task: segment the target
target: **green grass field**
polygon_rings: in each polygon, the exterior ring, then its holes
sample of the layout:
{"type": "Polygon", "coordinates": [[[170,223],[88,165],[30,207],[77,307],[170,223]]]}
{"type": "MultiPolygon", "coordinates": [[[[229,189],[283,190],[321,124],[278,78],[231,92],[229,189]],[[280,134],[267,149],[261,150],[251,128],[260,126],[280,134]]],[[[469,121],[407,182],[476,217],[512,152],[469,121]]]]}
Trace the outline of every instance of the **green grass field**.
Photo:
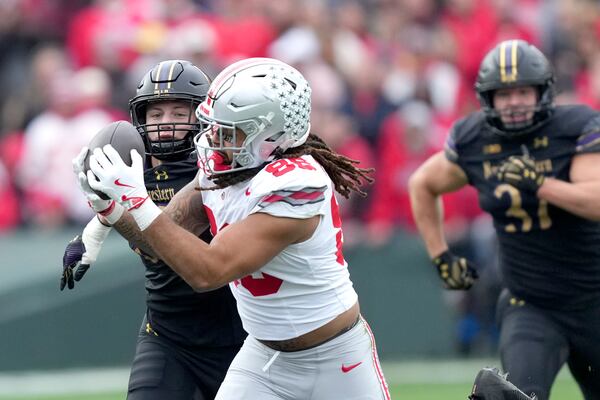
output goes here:
{"type": "MultiPolygon", "coordinates": [[[[392,398],[400,400],[465,400],[471,388],[471,383],[459,384],[407,384],[392,386],[392,398]]],[[[572,381],[560,381],[554,387],[550,400],[582,400],[582,396],[576,384],[572,381]]]]}
{"type": "MultiPolygon", "coordinates": [[[[414,384],[392,385],[391,390],[393,399],[420,400],[465,400],[470,389],[470,384],[466,383],[462,384],[455,383],[453,384],[414,384]]],[[[21,400],[121,400],[125,398],[124,393],[108,393],[104,394],[76,394],[65,396],[55,396],[41,397],[38,395],[30,397],[17,397],[21,400]]],[[[583,399],[577,387],[572,381],[560,381],[555,386],[550,400],[574,400],[583,399]]],[[[14,400],[16,397],[0,397],[3,400],[14,400]]]]}
{"type": "MultiPolygon", "coordinates": [[[[454,361],[412,362],[383,365],[390,388],[393,400],[465,400],[470,391],[473,380],[480,366],[493,365],[488,361],[454,361]]],[[[86,381],[91,376],[106,381],[105,389],[91,390],[83,383],[83,389],[77,390],[75,385],[66,394],[43,394],[43,387],[49,387],[48,393],[56,393],[52,388],[60,388],[66,376],[49,375],[27,382],[19,381],[19,377],[14,378],[12,386],[10,378],[0,379],[0,400],[121,400],[125,398],[124,387],[126,386],[127,370],[123,369],[118,374],[118,379],[108,378],[97,371],[90,371],[88,375],[80,375],[74,372],[74,380],[86,381]],[[36,393],[26,394],[21,392],[17,389],[11,392],[1,385],[8,385],[14,387],[37,388],[36,393]],[[123,388],[117,391],[116,387],[123,388]]],[[[550,400],[582,400],[582,395],[567,370],[563,370],[555,383],[550,400]]]]}

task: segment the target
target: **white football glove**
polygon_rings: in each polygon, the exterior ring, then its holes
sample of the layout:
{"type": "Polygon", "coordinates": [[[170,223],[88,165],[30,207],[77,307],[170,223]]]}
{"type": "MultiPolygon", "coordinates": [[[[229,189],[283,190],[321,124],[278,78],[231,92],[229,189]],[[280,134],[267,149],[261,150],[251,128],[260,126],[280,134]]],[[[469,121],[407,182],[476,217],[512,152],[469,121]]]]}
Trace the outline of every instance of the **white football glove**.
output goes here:
{"type": "Polygon", "coordinates": [[[116,150],[109,144],[103,147],[94,149],[89,161],[90,169],[87,174],[87,181],[92,189],[103,192],[127,209],[133,217],[141,230],[146,229],[162,211],[149,199],[144,180],[144,170],[142,157],[135,149],[131,150],[132,167],[125,164],[116,150]]]}
{"type": "Polygon", "coordinates": [[[119,219],[124,211],[123,207],[111,199],[106,200],[102,199],[93,191],[88,182],[86,174],[84,172],[84,164],[85,158],[89,150],[87,147],[83,147],[79,154],[72,160],[72,165],[74,173],[76,174],[79,187],[86,197],[89,205],[94,212],[101,215],[106,222],[112,225],[119,219]]]}

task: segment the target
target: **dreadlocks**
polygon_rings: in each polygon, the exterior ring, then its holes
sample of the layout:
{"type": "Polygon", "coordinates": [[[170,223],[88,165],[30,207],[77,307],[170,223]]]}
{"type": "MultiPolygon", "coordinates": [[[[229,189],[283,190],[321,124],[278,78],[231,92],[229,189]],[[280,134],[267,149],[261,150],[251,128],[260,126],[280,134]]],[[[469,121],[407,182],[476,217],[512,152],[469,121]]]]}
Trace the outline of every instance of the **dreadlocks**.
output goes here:
{"type": "Polygon", "coordinates": [[[368,175],[375,170],[372,168],[361,168],[357,167],[360,161],[351,159],[342,155],[335,153],[321,138],[314,134],[310,134],[306,142],[302,145],[298,147],[289,149],[282,154],[287,158],[293,158],[308,154],[312,156],[325,170],[334,184],[336,191],[346,198],[350,197],[351,191],[355,191],[364,198],[367,194],[360,189],[363,179],[370,184],[375,180],[368,175]]]}
{"type": "MultiPolygon", "coordinates": [[[[295,158],[305,155],[311,155],[326,171],[333,183],[336,191],[346,198],[348,198],[353,190],[363,197],[367,194],[360,189],[363,180],[371,184],[375,180],[367,174],[374,172],[374,168],[360,168],[356,166],[361,162],[336,153],[319,137],[314,134],[310,134],[306,142],[301,146],[287,149],[285,152],[277,153],[274,159],[291,158],[295,158]]],[[[250,169],[215,175],[209,178],[216,185],[208,188],[201,188],[198,190],[215,190],[227,187],[249,179],[255,176],[266,164],[250,169]]]]}

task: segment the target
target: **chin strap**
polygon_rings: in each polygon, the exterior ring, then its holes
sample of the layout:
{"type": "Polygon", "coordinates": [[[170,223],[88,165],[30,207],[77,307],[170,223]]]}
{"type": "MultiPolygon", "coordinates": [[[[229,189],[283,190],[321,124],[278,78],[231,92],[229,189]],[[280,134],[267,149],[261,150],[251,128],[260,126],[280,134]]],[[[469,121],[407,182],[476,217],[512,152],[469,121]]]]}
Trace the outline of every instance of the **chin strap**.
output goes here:
{"type": "Polygon", "coordinates": [[[212,170],[218,172],[230,170],[232,168],[231,165],[226,163],[227,160],[225,158],[221,153],[214,151],[211,156],[210,156],[208,161],[211,165],[210,166],[212,170]]]}

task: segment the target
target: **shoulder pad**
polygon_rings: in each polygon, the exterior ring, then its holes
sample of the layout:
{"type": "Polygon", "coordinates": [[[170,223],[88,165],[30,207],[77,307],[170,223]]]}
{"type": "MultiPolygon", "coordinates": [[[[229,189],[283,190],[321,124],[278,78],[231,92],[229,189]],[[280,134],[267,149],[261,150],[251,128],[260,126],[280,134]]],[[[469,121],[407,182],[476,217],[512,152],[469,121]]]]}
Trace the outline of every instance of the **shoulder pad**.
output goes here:
{"type": "Polygon", "coordinates": [[[447,158],[454,163],[458,162],[460,155],[460,150],[464,145],[477,138],[477,135],[481,132],[485,122],[485,118],[483,112],[474,112],[454,123],[450,130],[444,147],[444,151],[447,158]]]}
{"type": "Polygon", "coordinates": [[[600,113],[594,112],[593,116],[587,121],[582,130],[581,135],[577,138],[576,147],[576,153],[596,152],[600,152],[600,113]]]}
{"type": "MultiPolygon", "coordinates": [[[[275,160],[263,168],[252,180],[248,189],[250,197],[257,199],[256,211],[268,208],[274,209],[282,207],[288,211],[293,207],[295,216],[305,216],[315,215],[321,212],[322,206],[325,202],[325,194],[331,185],[331,180],[322,167],[316,162],[312,156],[304,156],[297,158],[275,160]]],[[[278,215],[285,215],[278,211],[272,213],[278,215]]]]}
{"type": "Polygon", "coordinates": [[[279,190],[298,190],[308,187],[317,188],[327,186],[330,181],[329,177],[320,165],[316,162],[312,156],[303,156],[303,157],[292,159],[282,159],[273,161],[266,166],[252,179],[251,188],[257,194],[264,195],[279,190]]]}

